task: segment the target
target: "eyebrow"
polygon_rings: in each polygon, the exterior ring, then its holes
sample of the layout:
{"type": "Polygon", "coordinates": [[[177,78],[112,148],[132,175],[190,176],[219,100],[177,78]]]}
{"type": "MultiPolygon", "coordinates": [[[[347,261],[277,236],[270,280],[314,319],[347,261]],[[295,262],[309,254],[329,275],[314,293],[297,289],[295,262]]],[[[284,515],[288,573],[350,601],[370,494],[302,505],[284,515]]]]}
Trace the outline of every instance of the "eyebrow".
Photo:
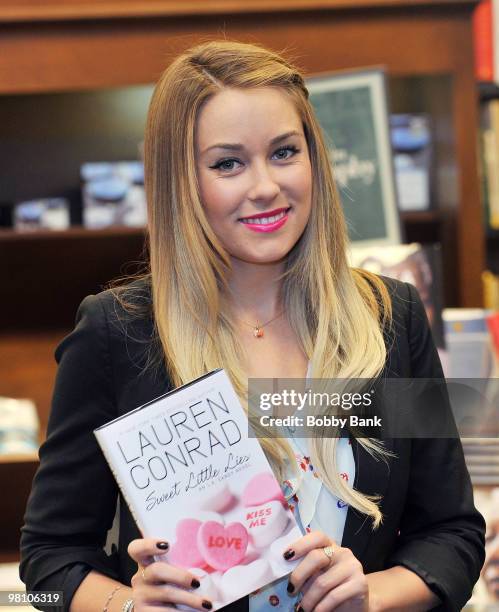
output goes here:
{"type": "MultiPolygon", "coordinates": [[[[215,148],[219,148],[228,150],[239,151],[244,149],[244,145],[237,143],[218,143],[206,148],[203,153],[215,148]]],[[[302,133],[296,130],[293,130],[272,138],[269,144],[273,145],[283,141],[292,136],[296,136],[303,137],[302,133]]]]}

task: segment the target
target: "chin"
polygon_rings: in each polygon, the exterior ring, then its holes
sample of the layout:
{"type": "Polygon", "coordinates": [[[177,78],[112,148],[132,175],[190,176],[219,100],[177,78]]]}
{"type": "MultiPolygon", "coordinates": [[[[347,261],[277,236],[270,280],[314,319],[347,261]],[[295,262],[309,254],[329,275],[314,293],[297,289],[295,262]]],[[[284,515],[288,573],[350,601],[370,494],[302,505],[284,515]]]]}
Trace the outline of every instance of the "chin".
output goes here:
{"type": "Polygon", "coordinates": [[[242,262],[254,264],[265,265],[270,265],[280,263],[284,261],[287,257],[289,251],[279,253],[271,254],[243,254],[241,253],[233,255],[233,258],[238,260],[242,262]]]}

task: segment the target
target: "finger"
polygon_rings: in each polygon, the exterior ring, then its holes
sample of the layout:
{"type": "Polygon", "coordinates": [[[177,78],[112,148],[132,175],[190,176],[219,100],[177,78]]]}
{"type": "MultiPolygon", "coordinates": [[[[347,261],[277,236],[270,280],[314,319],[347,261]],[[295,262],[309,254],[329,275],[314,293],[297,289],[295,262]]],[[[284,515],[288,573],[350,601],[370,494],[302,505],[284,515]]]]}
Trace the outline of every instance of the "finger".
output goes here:
{"type": "Polygon", "coordinates": [[[332,590],[348,580],[351,575],[351,570],[347,563],[338,563],[338,564],[323,572],[311,577],[301,589],[303,596],[301,602],[303,610],[313,610],[318,603],[325,598],[328,593],[332,590]]]}
{"type": "MultiPolygon", "coordinates": [[[[349,605],[348,609],[352,612],[359,610],[364,610],[368,594],[367,580],[355,579],[357,580],[350,580],[338,586],[331,591],[313,608],[314,612],[329,612],[337,608],[347,601],[349,605]]],[[[303,612],[310,612],[312,608],[308,608],[302,605],[303,612]]]]}
{"type": "MultiPolygon", "coordinates": [[[[307,578],[312,580],[312,576],[321,574],[330,567],[333,561],[338,562],[338,556],[332,559],[328,558],[321,548],[314,548],[303,558],[290,575],[287,589],[290,594],[295,593],[301,590],[307,578]]],[[[319,577],[317,575],[316,581],[319,577]]]]}
{"type": "Polygon", "coordinates": [[[158,584],[171,583],[176,586],[191,589],[195,589],[199,588],[200,584],[198,577],[184,569],[183,569],[161,561],[153,563],[143,570],[142,577],[147,584],[158,584]]]}
{"type": "Polygon", "coordinates": [[[132,559],[138,563],[139,565],[146,566],[154,562],[154,556],[166,553],[169,549],[169,543],[161,540],[150,538],[142,538],[131,541],[128,547],[128,553],[132,559]]]}
{"type": "Polygon", "coordinates": [[[160,605],[162,610],[165,604],[175,605],[182,604],[201,611],[212,610],[213,606],[212,602],[206,598],[198,596],[193,593],[170,584],[156,585],[145,584],[139,589],[137,589],[137,600],[148,606],[160,605]]]}
{"type": "Polygon", "coordinates": [[[313,531],[297,540],[282,553],[285,560],[296,559],[302,557],[314,549],[319,548],[323,548],[327,546],[332,546],[333,549],[338,547],[335,541],[331,539],[322,532],[318,531],[313,531]]]}

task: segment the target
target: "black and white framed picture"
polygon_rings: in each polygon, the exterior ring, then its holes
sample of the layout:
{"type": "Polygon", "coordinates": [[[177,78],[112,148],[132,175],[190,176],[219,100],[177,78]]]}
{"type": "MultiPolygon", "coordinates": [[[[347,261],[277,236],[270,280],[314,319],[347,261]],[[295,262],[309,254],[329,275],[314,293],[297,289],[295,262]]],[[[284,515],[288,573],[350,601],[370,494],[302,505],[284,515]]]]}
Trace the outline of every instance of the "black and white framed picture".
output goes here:
{"type": "Polygon", "coordinates": [[[396,194],[384,71],[380,68],[374,68],[323,74],[306,80],[311,102],[324,132],[348,225],[349,235],[353,246],[367,246],[397,244],[401,243],[400,222],[396,194]]]}

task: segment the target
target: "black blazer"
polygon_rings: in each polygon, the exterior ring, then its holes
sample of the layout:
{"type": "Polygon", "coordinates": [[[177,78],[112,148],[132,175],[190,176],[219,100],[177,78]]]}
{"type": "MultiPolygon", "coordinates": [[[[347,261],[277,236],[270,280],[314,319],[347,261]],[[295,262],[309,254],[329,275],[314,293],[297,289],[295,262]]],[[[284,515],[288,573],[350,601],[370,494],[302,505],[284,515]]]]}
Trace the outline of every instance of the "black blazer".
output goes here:
{"type": "MultiPolygon", "coordinates": [[[[66,611],[77,587],[92,568],[128,585],[137,567],[127,554],[127,544],[140,535],[125,503],[120,503],[119,544],[109,556],[102,550],[115,515],[118,488],[92,433],[96,427],[168,391],[172,387],[162,367],[143,369],[150,358],[153,325],[150,315],[132,316],[123,310],[110,291],[85,298],[78,311],[76,328],[58,346],[55,355],[59,365],[46,441],[40,449],[40,466],[34,480],[22,530],[20,575],[29,590],[60,590],[64,592],[66,611]]],[[[350,508],[347,515],[342,544],[350,548],[368,573],[399,565],[416,572],[443,601],[442,610],[460,610],[469,598],[484,561],[484,520],[474,507],[472,490],[459,439],[396,439],[386,442],[397,456],[387,463],[374,460],[354,439],[353,446],[356,469],[355,487],[364,493],[382,495],[383,525],[374,533],[366,516],[350,508]]],[[[442,377],[442,371],[423,307],[415,289],[411,285],[385,279],[392,296],[393,327],[386,337],[388,352],[385,374],[391,377],[442,377]]],[[[150,292],[146,283],[140,282],[134,286],[137,303],[150,312],[150,292]]],[[[249,609],[246,598],[226,608],[241,611],[249,609]]]]}

